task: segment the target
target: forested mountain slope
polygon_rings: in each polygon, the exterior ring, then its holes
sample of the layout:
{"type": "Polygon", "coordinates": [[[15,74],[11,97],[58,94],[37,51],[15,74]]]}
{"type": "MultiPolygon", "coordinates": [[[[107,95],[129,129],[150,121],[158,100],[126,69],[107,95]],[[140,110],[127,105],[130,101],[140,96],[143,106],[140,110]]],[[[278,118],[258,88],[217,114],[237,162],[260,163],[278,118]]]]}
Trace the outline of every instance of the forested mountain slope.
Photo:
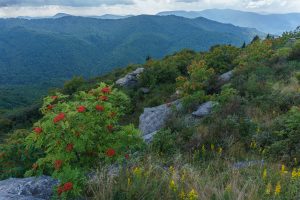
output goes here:
{"type": "MultiPolygon", "coordinates": [[[[216,44],[224,44],[241,45],[244,41],[249,42],[255,34],[261,34],[254,29],[242,28],[231,25],[216,22],[203,18],[189,19],[173,16],[149,16],[143,15],[115,20],[68,16],[55,19],[0,19],[0,26],[0,92],[9,89],[14,97],[21,91],[27,91],[22,106],[38,97],[50,87],[60,85],[65,80],[75,75],[90,77],[109,72],[114,68],[124,66],[131,63],[142,63],[147,56],[158,58],[183,48],[190,48],[198,51],[207,49],[216,44]]],[[[13,98],[0,96],[0,108],[12,108],[19,105],[13,98]]]]}

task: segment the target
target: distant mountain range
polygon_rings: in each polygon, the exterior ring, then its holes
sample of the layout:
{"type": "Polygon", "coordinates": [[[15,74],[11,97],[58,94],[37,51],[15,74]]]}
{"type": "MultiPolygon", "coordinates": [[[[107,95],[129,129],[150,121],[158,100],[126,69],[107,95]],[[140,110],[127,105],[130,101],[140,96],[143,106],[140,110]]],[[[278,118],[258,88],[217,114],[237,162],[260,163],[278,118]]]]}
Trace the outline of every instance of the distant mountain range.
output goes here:
{"type": "MultiPolygon", "coordinates": [[[[89,18],[106,19],[122,19],[134,16],[135,15],[119,15],[107,14],[103,14],[105,15],[101,15],[97,16],[98,15],[82,16],[85,17],[89,18]]],[[[56,15],[52,16],[37,17],[25,16],[19,16],[16,18],[23,19],[29,19],[27,20],[36,19],[55,19],[63,17],[72,16],[76,17],[76,16],[65,13],[57,13],[56,15]]]]}
{"type": "MultiPolygon", "coordinates": [[[[249,42],[256,34],[263,35],[255,29],[238,27],[228,24],[224,24],[203,18],[190,19],[176,16],[148,16],[144,15],[115,20],[107,19],[99,19],[84,17],[65,16],[64,14],[59,14],[55,17],[46,19],[0,19],[0,94],[2,88],[9,89],[10,93],[16,92],[16,96],[26,91],[27,97],[38,96],[42,93],[36,91],[46,91],[49,87],[61,85],[63,81],[77,75],[88,77],[94,76],[108,72],[114,68],[123,66],[133,63],[143,63],[146,57],[160,58],[167,54],[186,48],[194,49],[198,51],[205,50],[216,44],[230,44],[240,46],[244,41],[249,42]]],[[[0,96],[0,104],[12,107],[17,106],[5,97],[0,96]]]]}
{"type": "Polygon", "coordinates": [[[235,10],[227,9],[207,9],[209,10],[197,11],[171,11],[161,12],[156,15],[164,16],[169,15],[174,15],[189,18],[205,17],[206,18],[223,23],[229,23],[238,26],[255,28],[260,31],[267,33],[278,35],[282,34],[283,32],[290,31],[294,30],[297,26],[300,26],[300,13],[276,14],[262,14],[251,12],[247,12],[235,10]]]}

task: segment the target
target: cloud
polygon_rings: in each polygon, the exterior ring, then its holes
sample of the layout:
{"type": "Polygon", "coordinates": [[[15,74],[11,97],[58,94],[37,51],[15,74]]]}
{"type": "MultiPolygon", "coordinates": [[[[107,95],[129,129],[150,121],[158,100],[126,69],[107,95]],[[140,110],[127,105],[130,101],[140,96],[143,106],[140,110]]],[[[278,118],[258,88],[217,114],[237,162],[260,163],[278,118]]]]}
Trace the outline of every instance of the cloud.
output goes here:
{"type": "Polygon", "coordinates": [[[136,15],[141,14],[155,14],[159,12],[173,10],[179,10],[196,11],[213,8],[228,9],[235,9],[253,12],[270,13],[300,12],[300,0],[0,0],[0,17],[32,16],[52,16],[60,12],[81,16],[99,15],[108,14],[116,14],[125,15],[132,14],[136,15]]]}
{"type": "Polygon", "coordinates": [[[81,7],[89,7],[105,5],[126,5],[133,4],[133,0],[0,0],[0,7],[8,7],[15,6],[13,7],[28,6],[37,7],[42,6],[46,6],[53,5],[62,6],[81,7]]]}

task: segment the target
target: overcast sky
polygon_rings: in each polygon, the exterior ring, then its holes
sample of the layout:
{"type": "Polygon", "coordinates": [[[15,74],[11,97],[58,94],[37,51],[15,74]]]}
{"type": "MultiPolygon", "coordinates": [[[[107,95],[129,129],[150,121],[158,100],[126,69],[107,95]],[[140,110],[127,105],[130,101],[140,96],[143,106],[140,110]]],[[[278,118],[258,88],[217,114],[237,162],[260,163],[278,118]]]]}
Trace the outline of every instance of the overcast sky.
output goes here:
{"type": "Polygon", "coordinates": [[[0,17],[32,16],[51,16],[61,12],[77,15],[92,15],[115,14],[119,14],[123,15],[128,14],[132,14],[136,15],[141,14],[155,14],[160,11],[179,10],[201,10],[211,8],[227,8],[258,12],[277,13],[300,12],[300,0],[0,0],[0,17]]]}

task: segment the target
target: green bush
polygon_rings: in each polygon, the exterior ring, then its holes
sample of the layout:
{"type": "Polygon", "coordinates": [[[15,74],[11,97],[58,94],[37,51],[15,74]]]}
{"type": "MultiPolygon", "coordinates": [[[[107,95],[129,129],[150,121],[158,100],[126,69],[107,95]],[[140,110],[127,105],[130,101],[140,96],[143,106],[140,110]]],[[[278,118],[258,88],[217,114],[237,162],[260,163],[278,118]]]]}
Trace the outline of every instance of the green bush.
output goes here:
{"type": "Polygon", "coordinates": [[[204,57],[205,60],[207,65],[215,70],[216,73],[224,73],[234,68],[235,66],[234,62],[235,58],[239,55],[240,51],[239,48],[233,46],[227,45],[224,45],[220,46],[216,46],[212,48],[210,52],[206,53],[204,57]]]}
{"type": "Polygon", "coordinates": [[[53,177],[60,180],[60,184],[57,188],[57,195],[63,198],[69,198],[80,195],[83,190],[83,186],[85,182],[85,175],[99,163],[103,163],[107,164],[122,161],[129,157],[130,153],[141,147],[142,142],[139,136],[139,131],[134,128],[133,125],[123,126],[118,125],[118,120],[124,113],[129,103],[128,97],[123,93],[101,83],[99,87],[88,92],[80,92],[72,97],[74,98],[69,100],[67,96],[59,94],[55,96],[45,98],[43,107],[41,109],[44,117],[34,125],[34,131],[26,138],[27,146],[45,150],[45,156],[39,158],[31,170],[27,171],[26,176],[41,175],[45,171],[50,171],[53,177]]]}
{"type": "Polygon", "coordinates": [[[274,124],[275,128],[274,128],[272,136],[273,136],[273,140],[272,144],[268,147],[269,153],[273,156],[278,157],[292,163],[295,157],[298,161],[300,158],[300,148],[299,150],[300,142],[300,108],[295,106],[291,108],[289,112],[288,112],[277,120],[274,122],[277,124],[274,124]]]}
{"type": "Polygon", "coordinates": [[[170,129],[165,129],[167,130],[162,130],[160,131],[155,135],[151,144],[151,147],[152,151],[161,154],[167,154],[167,155],[175,153],[177,149],[176,140],[176,136],[177,134],[173,132],[172,133],[170,129]]]}
{"type": "Polygon", "coordinates": [[[293,47],[291,53],[290,51],[289,59],[294,60],[296,60],[300,61],[300,42],[297,42],[293,47]]]}
{"type": "Polygon", "coordinates": [[[30,132],[26,130],[21,129],[15,131],[8,136],[0,146],[0,179],[3,179],[11,177],[23,177],[24,173],[32,167],[33,163],[35,163],[38,158],[43,155],[43,152],[33,147],[27,149],[25,143],[25,139],[30,132]]]}

